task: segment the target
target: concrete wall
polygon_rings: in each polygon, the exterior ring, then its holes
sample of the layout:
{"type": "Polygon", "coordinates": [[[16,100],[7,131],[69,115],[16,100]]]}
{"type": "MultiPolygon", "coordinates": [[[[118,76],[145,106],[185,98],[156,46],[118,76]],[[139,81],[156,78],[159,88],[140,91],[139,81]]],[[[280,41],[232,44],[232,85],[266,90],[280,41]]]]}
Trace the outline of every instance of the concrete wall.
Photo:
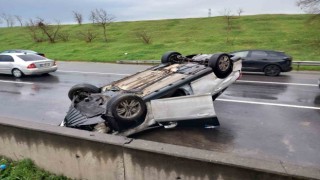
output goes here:
{"type": "Polygon", "coordinates": [[[15,160],[26,158],[30,158],[39,166],[47,170],[57,174],[62,174],[72,178],[81,179],[100,180],[104,179],[117,180],[144,180],[193,179],[197,180],[226,179],[320,179],[320,173],[319,169],[295,166],[284,163],[268,161],[264,161],[250,158],[240,157],[230,154],[202,150],[141,140],[137,140],[123,137],[89,132],[79,130],[29,122],[6,118],[0,118],[0,154],[15,160]]]}

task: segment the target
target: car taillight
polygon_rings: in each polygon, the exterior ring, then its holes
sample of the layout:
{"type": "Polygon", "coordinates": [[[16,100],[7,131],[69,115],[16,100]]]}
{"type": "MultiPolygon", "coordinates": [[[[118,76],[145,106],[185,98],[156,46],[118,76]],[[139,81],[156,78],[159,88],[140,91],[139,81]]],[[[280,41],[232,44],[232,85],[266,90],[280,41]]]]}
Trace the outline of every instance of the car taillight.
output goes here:
{"type": "Polygon", "coordinates": [[[28,64],[27,69],[31,69],[36,68],[36,65],[33,63],[29,65],[28,64]]]}

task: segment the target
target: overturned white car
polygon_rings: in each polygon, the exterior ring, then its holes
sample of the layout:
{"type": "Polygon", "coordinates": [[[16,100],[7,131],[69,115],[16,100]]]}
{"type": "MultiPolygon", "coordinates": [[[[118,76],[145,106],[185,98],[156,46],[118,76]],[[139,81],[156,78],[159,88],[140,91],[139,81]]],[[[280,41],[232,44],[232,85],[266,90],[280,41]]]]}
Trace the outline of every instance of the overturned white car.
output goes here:
{"type": "Polygon", "coordinates": [[[225,53],[207,54],[198,54],[183,56],[177,52],[167,52],[162,57],[161,64],[129,76],[99,88],[89,84],[79,84],[72,87],[69,91],[68,95],[72,103],[66,117],[60,125],[74,128],[122,135],[127,136],[155,127],[174,127],[181,122],[187,121],[206,122],[210,126],[210,121],[215,122],[211,125],[218,125],[214,108],[213,102],[226,88],[240,77],[241,65],[241,59],[225,53]]]}

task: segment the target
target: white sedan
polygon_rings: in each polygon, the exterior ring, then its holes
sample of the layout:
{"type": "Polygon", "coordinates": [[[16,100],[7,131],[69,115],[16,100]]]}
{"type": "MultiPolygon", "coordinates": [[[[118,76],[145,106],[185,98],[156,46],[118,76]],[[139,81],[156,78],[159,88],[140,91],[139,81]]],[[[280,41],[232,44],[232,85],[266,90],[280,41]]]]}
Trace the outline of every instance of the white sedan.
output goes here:
{"type": "Polygon", "coordinates": [[[0,55],[0,74],[12,74],[14,77],[19,78],[23,76],[24,75],[28,75],[45,74],[56,71],[58,67],[55,61],[36,54],[13,53],[3,53],[1,54],[0,55]]]}

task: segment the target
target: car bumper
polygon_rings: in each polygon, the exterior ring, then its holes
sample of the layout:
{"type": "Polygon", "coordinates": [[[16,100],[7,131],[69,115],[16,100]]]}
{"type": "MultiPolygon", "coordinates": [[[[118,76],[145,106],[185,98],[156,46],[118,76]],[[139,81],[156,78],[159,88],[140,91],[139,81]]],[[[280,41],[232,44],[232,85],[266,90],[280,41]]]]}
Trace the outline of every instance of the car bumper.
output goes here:
{"type": "Polygon", "coordinates": [[[293,68],[292,67],[284,66],[282,68],[282,72],[290,72],[293,68]]]}
{"type": "Polygon", "coordinates": [[[64,121],[60,124],[60,126],[73,127],[77,127],[85,125],[88,125],[97,124],[101,122],[102,122],[106,121],[100,117],[102,116],[99,115],[91,117],[87,117],[84,113],[74,107],[74,105],[72,104],[69,109],[66,116],[65,117],[64,121]]]}
{"type": "Polygon", "coordinates": [[[38,69],[40,68],[30,69],[24,69],[23,72],[25,75],[30,75],[43,74],[53,72],[55,72],[58,68],[57,66],[53,66],[48,68],[44,68],[38,69]]]}

